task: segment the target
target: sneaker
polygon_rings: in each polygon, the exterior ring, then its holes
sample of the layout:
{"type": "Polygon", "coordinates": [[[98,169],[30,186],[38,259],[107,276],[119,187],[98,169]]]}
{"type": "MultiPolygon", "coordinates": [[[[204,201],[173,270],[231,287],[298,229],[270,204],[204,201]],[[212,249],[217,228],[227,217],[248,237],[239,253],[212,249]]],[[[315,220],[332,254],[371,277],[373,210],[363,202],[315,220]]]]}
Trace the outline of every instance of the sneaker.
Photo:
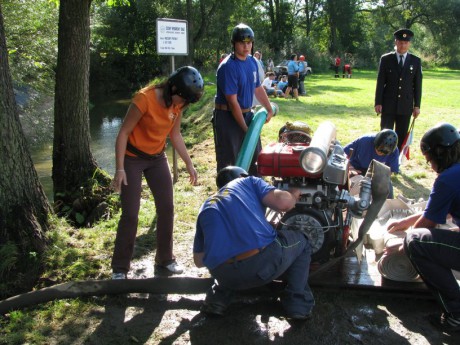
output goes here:
{"type": "Polygon", "coordinates": [[[429,315],[429,319],[431,323],[439,329],[443,331],[450,332],[460,332],[460,318],[454,317],[450,314],[446,313],[444,313],[440,315],[442,316],[436,315],[429,315]]]}
{"type": "Polygon", "coordinates": [[[219,303],[210,303],[205,301],[201,307],[200,310],[201,312],[206,314],[210,316],[222,316],[224,315],[227,308],[227,306],[219,303]]]}
{"type": "Polygon", "coordinates": [[[124,273],[114,273],[116,272],[112,273],[112,280],[122,280],[127,279],[127,275],[124,273]]]}
{"type": "Polygon", "coordinates": [[[182,266],[180,265],[175,261],[174,261],[167,265],[155,265],[155,269],[156,273],[166,275],[170,275],[179,274],[183,273],[184,270],[182,266]]]}

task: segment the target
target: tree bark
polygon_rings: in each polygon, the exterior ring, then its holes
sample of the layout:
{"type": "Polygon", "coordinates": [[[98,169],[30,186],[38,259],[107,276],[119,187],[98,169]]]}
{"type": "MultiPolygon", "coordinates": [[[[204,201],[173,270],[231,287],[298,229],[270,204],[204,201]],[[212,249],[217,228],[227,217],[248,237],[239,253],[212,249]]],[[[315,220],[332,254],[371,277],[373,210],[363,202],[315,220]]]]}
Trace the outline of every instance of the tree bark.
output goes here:
{"type": "Polygon", "coordinates": [[[53,155],[53,166],[52,173],[55,201],[65,199],[76,191],[92,177],[97,167],[90,148],[89,111],[89,55],[90,33],[90,10],[91,0],[60,0],[59,14],[58,52],[55,93],[54,136],[53,155]]]}
{"type": "MultiPolygon", "coordinates": [[[[40,253],[44,250],[46,244],[44,233],[48,228],[48,215],[52,210],[41,185],[30,155],[19,118],[19,114],[13,91],[12,77],[9,68],[2,9],[0,4],[0,135],[1,139],[0,152],[1,169],[0,178],[0,249],[7,243],[14,244],[18,250],[18,261],[11,269],[18,269],[19,262],[28,258],[31,252],[40,253]]],[[[6,277],[2,276],[2,280],[6,277]]]]}

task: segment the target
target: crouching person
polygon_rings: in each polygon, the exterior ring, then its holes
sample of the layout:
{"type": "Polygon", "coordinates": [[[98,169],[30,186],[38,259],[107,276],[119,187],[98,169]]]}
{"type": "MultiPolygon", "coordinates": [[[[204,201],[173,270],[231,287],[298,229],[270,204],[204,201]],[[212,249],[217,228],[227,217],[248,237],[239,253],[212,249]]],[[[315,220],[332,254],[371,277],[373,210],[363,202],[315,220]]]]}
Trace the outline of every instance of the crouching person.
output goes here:
{"type": "Polygon", "coordinates": [[[198,215],[194,245],[194,262],[199,267],[207,267],[215,280],[215,284],[208,293],[201,311],[208,314],[223,315],[232,298],[234,292],[262,286],[283,275],[283,279],[287,284],[281,302],[288,318],[302,320],[309,318],[314,304],[314,299],[308,283],[309,268],[311,257],[311,248],[307,238],[301,232],[289,230],[276,231],[265,218],[265,207],[280,211],[287,211],[293,208],[300,195],[300,189],[293,189],[288,192],[277,189],[260,178],[248,175],[244,169],[230,166],[221,170],[217,177],[217,185],[220,190],[203,204],[198,215]]]}
{"type": "Polygon", "coordinates": [[[404,246],[404,251],[427,286],[431,290],[438,301],[443,313],[429,316],[431,322],[443,331],[452,332],[460,332],[460,289],[452,270],[460,270],[460,233],[458,228],[460,220],[460,135],[456,127],[443,122],[427,131],[422,138],[420,144],[421,151],[431,168],[439,174],[434,182],[425,210],[421,213],[409,216],[403,219],[389,224],[388,228],[389,232],[408,229],[412,226],[412,230],[407,231],[404,246]],[[446,223],[446,219],[449,213],[457,228],[442,229],[437,226],[446,223]]]}

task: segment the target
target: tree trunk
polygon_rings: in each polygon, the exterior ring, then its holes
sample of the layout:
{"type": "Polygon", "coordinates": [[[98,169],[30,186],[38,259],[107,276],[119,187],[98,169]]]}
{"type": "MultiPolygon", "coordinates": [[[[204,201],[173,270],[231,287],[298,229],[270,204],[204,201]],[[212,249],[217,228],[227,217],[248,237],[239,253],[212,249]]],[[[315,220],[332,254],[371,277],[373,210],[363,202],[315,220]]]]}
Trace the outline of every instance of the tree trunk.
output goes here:
{"type": "Polygon", "coordinates": [[[89,110],[89,54],[90,32],[90,8],[91,0],[61,0],[59,12],[58,51],[55,94],[54,138],[53,153],[53,167],[52,172],[55,201],[65,199],[76,191],[90,179],[94,173],[97,166],[90,149],[89,110]]]}
{"type": "MultiPolygon", "coordinates": [[[[41,253],[45,246],[44,232],[49,228],[47,219],[51,209],[40,182],[29,153],[19,117],[18,109],[14,97],[12,80],[9,68],[2,10],[0,4],[0,135],[1,139],[0,152],[1,169],[0,178],[0,249],[7,243],[14,244],[17,249],[19,261],[30,257],[30,253],[41,253]]],[[[17,262],[11,269],[18,269],[17,262]]],[[[0,276],[1,281],[6,277],[0,276]]]]}

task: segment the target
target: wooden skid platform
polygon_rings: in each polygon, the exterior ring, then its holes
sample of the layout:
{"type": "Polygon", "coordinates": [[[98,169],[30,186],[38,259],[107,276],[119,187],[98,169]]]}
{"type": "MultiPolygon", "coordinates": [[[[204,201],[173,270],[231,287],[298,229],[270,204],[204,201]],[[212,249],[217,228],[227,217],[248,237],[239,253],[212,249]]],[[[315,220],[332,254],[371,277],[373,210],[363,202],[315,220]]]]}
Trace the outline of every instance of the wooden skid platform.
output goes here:
{"type": "Polygon", "coordinates": [[[394,281],[384,278],[380,273],[377,266],[378,258],[376,258],[373,250],[365,248],[361,264],[359,264],[356,256],[348,257],[344,257],[340,259],[334,264],[324,269],[320,268],[318,272],[312,271],[311,277],[309,281],[311,287],[337,288],[370,289],[376,289],[384,291],[389,291],[407,293],[415,293],[430,294],[424,282],[402,282],[394,281]]]}

